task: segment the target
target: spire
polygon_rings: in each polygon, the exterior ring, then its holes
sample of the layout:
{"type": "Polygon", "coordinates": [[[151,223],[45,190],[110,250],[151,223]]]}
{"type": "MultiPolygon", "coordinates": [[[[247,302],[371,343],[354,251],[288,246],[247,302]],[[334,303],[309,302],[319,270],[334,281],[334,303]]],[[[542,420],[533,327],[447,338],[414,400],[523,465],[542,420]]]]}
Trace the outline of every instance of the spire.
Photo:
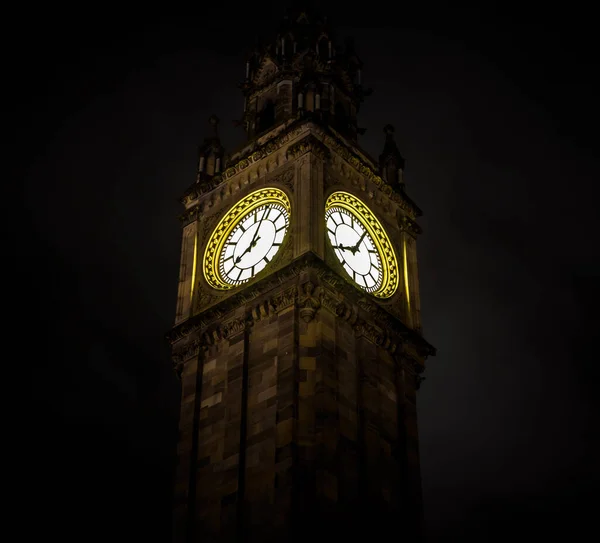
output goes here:
{"type": "Polygon", "coordinates": [[[223,168],[223,156],[225,150],[220,141],[218,130],[219,118],[214,114],[208,118],[211,129],[212,135],[204,139],[203,144],[199,146],[198,153],[198,161],[197,182],[199,183],[220,173],[223,168]]]}
{"type": "Polygon", "coordinates": [[[384,147],[379,159],[381,175],[386,183],[394,187],[404,187],[403,173],[405,165],[405,161],[398,148],[394,138],[395,128],[390,124],[386,124],[383,130],[386,135],[384,147]]]}

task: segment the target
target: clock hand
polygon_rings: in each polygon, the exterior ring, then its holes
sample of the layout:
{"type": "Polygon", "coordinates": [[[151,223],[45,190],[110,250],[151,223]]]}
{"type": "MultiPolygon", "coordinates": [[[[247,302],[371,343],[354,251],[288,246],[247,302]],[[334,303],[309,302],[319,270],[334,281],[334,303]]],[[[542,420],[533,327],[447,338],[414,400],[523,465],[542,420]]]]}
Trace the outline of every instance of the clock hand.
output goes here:
{"type": "Polygon", "coordinates": [[[351,250],[353,254],[355,254],[367,233],[367,231],[365,230],[358,241],[353,247],[349,248],[349,250],[351,250]]]}
{"type": "Polygon", "coordinates": [[[352,248],[346,247],[342,244],[338,245],[340,246],[331,246],[335,249],[336,248],[338,248],[344,251],[348,250],[352,250],[350,249],[352,248]]]}
{"type": "Polygon", "coordinates": [[[258,224],[258,226],[252,240],[250,244],[250,247],[254,247],[259,238],[257,238],[260,228],[260,226],[265,217],[269,211],[271,209],[267,208],[263,214],[258,224]]]}
{"type": "Polygon", "coordinates": [[[269,210],[268,207],[263,214],[258,224],[257,228],[253,237],[249,245],[242,254],[238,256],[235,261],[236,264],[240,262],[243,256],[256,246],[256,244],[260,238],[258,235],[262,221],[263,221],[269,210]]]}
{"type": "Polygon", "coordinates": [[[237,264],[241,261],[242,257],[252,249],[260,239],[259,235],[254,241],[252,241],[250,245],[246,248],[244,252],[243,252],[236,258],[235,263],[237,264]]]}

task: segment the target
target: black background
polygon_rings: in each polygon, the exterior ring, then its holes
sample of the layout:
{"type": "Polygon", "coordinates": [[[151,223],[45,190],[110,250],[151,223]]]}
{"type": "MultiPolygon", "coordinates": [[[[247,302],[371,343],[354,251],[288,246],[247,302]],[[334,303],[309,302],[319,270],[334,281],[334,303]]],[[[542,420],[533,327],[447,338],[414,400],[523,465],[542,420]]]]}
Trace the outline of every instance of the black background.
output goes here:
{"type": "MultiPolygon", "coordinates": [[[[592,14],[575,2],[555,13],[546,4],[463,7],[417,6],[371,2],[355,10],[350,3],[326,1],[320,7],[338,26],[338,38],[353,34],[364,65],[362,82],[375,90],[359,113],[359,124],[368,130],[359,142],[374,157],[383,149],[383,125],[391,122],[406,162],[407,191],[424,211],[419,257],[424,334],[440,353],[429,361],[419,405],[423,489],[430,540],[500,541],[515,534],[576,536],[593,527],[600,451],[594,387],[600,377],[593,343],[598,325],[599,277],[597,190],[598,170],[598,72],[592,14]]],[[[145,8],[133,14],[87,6],[88,13],[51,7],[15,24],[5,46],[7,85],[15,94],[5,108],[17,122],[9,137],[18,144],[16,186],[24,192],[26,211],[12,218],[10,199],[4,199],[10,237],[19,251],[7,295],[15,299],[20,371],[13,408],[25,419],[13,448],[24,462],[17,508],[26,514],[21,534],[61,535],[62,540],[168,541],[179,393],[164,337],[174,318],[180,247],[179,196],[194,180],[197,146],[209,133],[208,116],[217,113],[223,142],[230,151],[243,141],[243,132],[231,122],[241,116],[243,98],[236,85],[243,78],[245,56],[257,36],[275,29],[285,10],[281,5],[221,5],[175,15],[145,8]]]]}

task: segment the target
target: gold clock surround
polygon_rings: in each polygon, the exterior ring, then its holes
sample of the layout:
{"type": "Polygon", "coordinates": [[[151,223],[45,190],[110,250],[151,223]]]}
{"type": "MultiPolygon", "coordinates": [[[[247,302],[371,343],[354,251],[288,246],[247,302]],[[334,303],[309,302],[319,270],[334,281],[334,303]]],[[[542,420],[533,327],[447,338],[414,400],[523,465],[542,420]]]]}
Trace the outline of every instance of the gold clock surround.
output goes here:
{"type": "Polygon", "coordinates": [[[394,295],[398,287],[399,282],[398,265],[396,256],[391,242],[385,230],[373,212],[359,199],[350,193],[343,191],[338,191],[333,193],[327,198],[325,208],[325,214],[330,208],[339,207],[349,211],[357,216],[371,237],[380,255],[382,267],[382,282],[378,289],[370,293],[376,297],[384,299],[389,298],[394,295]]]}
{"type": "Polygon", "coordinates": [[[234,205],[223,217],[219,222],[210,237],[205,250],[202,264],[204,277],[208,284],[212,287],[219,290],[229,290],[238,286],[226,282],[221,275],[219,267],[219,256],[228,237],[237,224],[239,219],[260,206],[275,203],[283,206],[288,214],[291,215],[291,205],[288,196],[280,189],[273,187],[269,187],[253,191],[234,205]]]}

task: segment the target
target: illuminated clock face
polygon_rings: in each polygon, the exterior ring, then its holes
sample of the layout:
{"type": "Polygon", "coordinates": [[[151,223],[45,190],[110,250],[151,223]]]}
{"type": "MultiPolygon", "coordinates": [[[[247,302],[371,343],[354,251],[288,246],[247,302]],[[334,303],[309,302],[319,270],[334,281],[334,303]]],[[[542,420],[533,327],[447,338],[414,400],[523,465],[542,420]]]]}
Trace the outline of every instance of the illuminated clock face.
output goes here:
{"type": "Polygon", "coordinates": [[[352,212],[341,207],[330,207],[326,214],[326,222],[327,234],[338,259],[346,271],[357,285],[369,292],[376,290],[382,283],[382,267],[381,258],[372,238],[359,218],[352,212]]]}
{"type": "Polygon", "coordinates": [[[240,218],[226,240],[219,257],[219,268],[222,279],[233,286],[246,281],[254,276],[268,265],[278,251],[281,246],[289,225],[289,214],[282,204],[272,203],[259,206],[240,218]]]}
{"type": "Polygon", "coordinates": [[[257,275],[271,263],[284,243],[290,222],[291,207],[289,198],[281,189],[274,187],[267,187],[252,192],[233,205],[221,219],[208,240],[202,262],[204,278],[211,287],[220,290],[227,290],[242,284],[257,275]]]}
{"type": "Polygon", "coordinates": [[[325,209],[326,234],[336,257],[354,283],[363,290],[380,298],[389,298],[396,292],[398,285],[398,264],[392,244],[385,230],[373,212],[359,199],[353,195],[344,191],[339,191],[331,194],[327,199],[325,209]]]}

